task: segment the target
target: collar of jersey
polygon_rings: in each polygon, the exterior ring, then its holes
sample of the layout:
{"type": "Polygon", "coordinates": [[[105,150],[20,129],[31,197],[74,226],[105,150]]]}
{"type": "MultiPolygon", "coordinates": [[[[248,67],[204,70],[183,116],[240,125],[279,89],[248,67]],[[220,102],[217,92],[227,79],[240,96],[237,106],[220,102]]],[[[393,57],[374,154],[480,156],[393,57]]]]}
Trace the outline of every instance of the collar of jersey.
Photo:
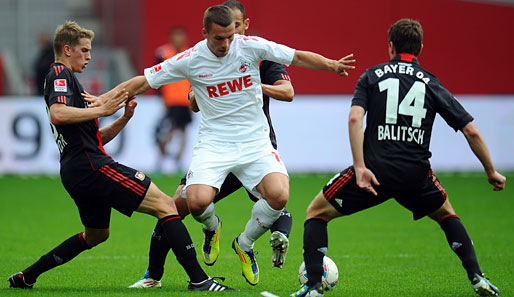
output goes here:
{"type": "Polygon", "coordinates": [[[204,45],[207,52],[209,53],[210,57],[216,59],[218,61],[223,62],[230,54],[232,50],[233,41],[232,43],[228,53],[225,56],[221,57],[216,56],[209,48],[207,44],[207,40],[206,39],[204,45]]]}
{"type": "Polygon", "coordinates": [[[406,53],[400,53],[391,60],[394,61],[402,61],[412,63],[418,63],[416,58],[414,55],[406,53]]]}

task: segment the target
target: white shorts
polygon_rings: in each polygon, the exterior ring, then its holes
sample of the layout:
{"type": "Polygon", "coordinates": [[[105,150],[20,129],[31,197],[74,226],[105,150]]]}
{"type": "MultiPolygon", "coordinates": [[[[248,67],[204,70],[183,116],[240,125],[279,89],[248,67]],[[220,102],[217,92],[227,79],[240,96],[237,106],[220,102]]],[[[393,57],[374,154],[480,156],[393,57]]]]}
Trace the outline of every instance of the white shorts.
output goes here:
{"type": "Polygon", "coordinates": [[[186,185],[183,190],[183,197],[187,187],[192,184],[202,184],[211,186],[219,190],[227,175],[232,172],[241,182],[245,188],[258,198],[262,198],[261,194],[255,188],[267,174],[277,172],[288,176],[285,166],[277,150],[274,149],[269,139],[240,143],[208,141],[199,141],[195,147],[193,152],[191,164],[186,177],[186,185]]]}

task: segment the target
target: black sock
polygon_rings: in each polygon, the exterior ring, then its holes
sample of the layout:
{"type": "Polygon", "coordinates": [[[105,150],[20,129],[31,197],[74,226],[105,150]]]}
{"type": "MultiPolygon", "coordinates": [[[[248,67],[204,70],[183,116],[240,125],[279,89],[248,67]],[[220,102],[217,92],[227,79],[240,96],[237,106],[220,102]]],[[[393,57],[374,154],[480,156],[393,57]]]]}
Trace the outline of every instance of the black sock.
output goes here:
{"type": "Polygon", "coordinates": [[[208,278],[208,277],[199,264],[196,257],[196,252],[190,236],[179,215],[170,215],[159,220],[159,223],[162,227],[166,238],[178,261],[183,267],[189,277],[191,282],[196,283],[200,282],[208,278]]]}
{"type": "Polygon", "coordinates": [[[58,246],[43,256],[37,261],[29,267],[23,270],[25,281],[30,284],[34,283],[39,275],[55,267],[63,264],[72,259],[85,250],[91,248],[86,243],[83,237],[83,231],[77,234],[79,235],[74,235],[63,242],[58,246]]]}
{"type": "Polygon", "coordinates": [[[288,238],[291,231],[292,225],[292,217],[290,213],[284,208],[281,213],[279,217],[273,224],[270,228],[270,232],[278,231],[284,234],[285,234],[288,238]]]}
{"type": "Polygon", "coordinates": [[[303,243],[304,255],[303,253],[308,279],[307,285],[310,286],[314,285],[322,280],[323,270],[323,257],[325,256],[328,246],[327,223],[323,220],[318,218],[314,218],[306,221],[304,225],[304,232],[303,243]]]}
{"type": "Polygon", "coordinates": [[[449,244],[452,249],[458,256],[462,262],[463,266],[467,272],[469,278],[471,281],[475,273],[483,275],[479,267],[474,248],[471,240],[464,226],[459,218],[455,216],[451,216],[443,220],[440,225],[442,229],[445,233],[449,244]]]}
{"type": "Polygon", "coordinates": [[[151,238],[149,254],[148,277],[156,280],[160,280],[164,272],[164,266],[167,255],[170,249],[170,247],[165,235],[164,234],[163,229],[159,222],[156,225],[151,238]]]}

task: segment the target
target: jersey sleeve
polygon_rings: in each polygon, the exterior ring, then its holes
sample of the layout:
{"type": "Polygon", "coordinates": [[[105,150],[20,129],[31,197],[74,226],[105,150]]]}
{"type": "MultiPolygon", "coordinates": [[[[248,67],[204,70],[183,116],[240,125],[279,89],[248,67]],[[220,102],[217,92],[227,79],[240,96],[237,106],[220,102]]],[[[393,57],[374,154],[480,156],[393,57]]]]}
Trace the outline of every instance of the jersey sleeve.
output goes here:
{"type": "Polygon", "coordinates": [[[294,56],[295,50],[287,46],[276,43],[257,36],[249,36],[239,35],[238,38],[241,38],[243,43],[252,48],[257,57],[261,60],[267,60],[275,62],[280,64],[284,64],[288,66],[292,63],[294,56]]]}
{"type": "Polygon", "coordinates": [[[360,76],[360,77],[357,82],[354,94],[352,101],[352,106],[355,105],[360,106],[364,108],[364,110],[367,110],[368,92],[368,87],[369,83],[368,82],[367,71],[360,76]]]}
{"type": "Polygon", "coordinates": [[[183,52],[178,54],[168,59],[161,63],[151,67],[145,69],[144,74],[151,88],[157,89],[163,85],[176,82],[183,80],[187,78],[187,71],[190,59],[190,50],[183,52]]]}
{"type": "Polygon", "coordinates": [[[276,81],[281,80],[285,80],[290,81],[290,78],[284,66],[281,64],[269,61],[262,61],[260,68],[260,74],[262,83],[270,85],[273,85],[276,81]]]}
{"type": "Polygon", "coordinates": [[[461,129],[470,122],[473,121],[473,117],[468,113],[460,103],[445,87],[440,84],[438,84],[435,90],[438,102],[437,107],[437,111],[442,117],[450,127],[457,131],[461,129]]]}
{"type": "Polygon", "coordinates": [[[61,65],[53,65],[50,71],[46,78],[45,83],[45,97],[47,100],[48,107],[55,103],[66,104],[64,105],[72,106],[71,98],[73,94],[72,81],[65,68],[61,65]]]}

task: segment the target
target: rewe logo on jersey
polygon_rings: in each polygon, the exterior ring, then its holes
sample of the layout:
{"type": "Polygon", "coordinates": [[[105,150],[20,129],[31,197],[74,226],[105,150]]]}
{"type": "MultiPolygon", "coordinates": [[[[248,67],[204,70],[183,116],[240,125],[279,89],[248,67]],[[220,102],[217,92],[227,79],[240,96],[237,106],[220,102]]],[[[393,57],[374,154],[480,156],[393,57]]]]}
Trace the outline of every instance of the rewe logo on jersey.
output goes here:
{"type": "Polygon", "coordinates": [[[240,91],[253,85],[251,81],[251,75],[247,75],[233,80],[218,84],[214,86],[207,86],[206,89],[207,89],[209,98],[224,96],[233,93],[240,91]]]}

